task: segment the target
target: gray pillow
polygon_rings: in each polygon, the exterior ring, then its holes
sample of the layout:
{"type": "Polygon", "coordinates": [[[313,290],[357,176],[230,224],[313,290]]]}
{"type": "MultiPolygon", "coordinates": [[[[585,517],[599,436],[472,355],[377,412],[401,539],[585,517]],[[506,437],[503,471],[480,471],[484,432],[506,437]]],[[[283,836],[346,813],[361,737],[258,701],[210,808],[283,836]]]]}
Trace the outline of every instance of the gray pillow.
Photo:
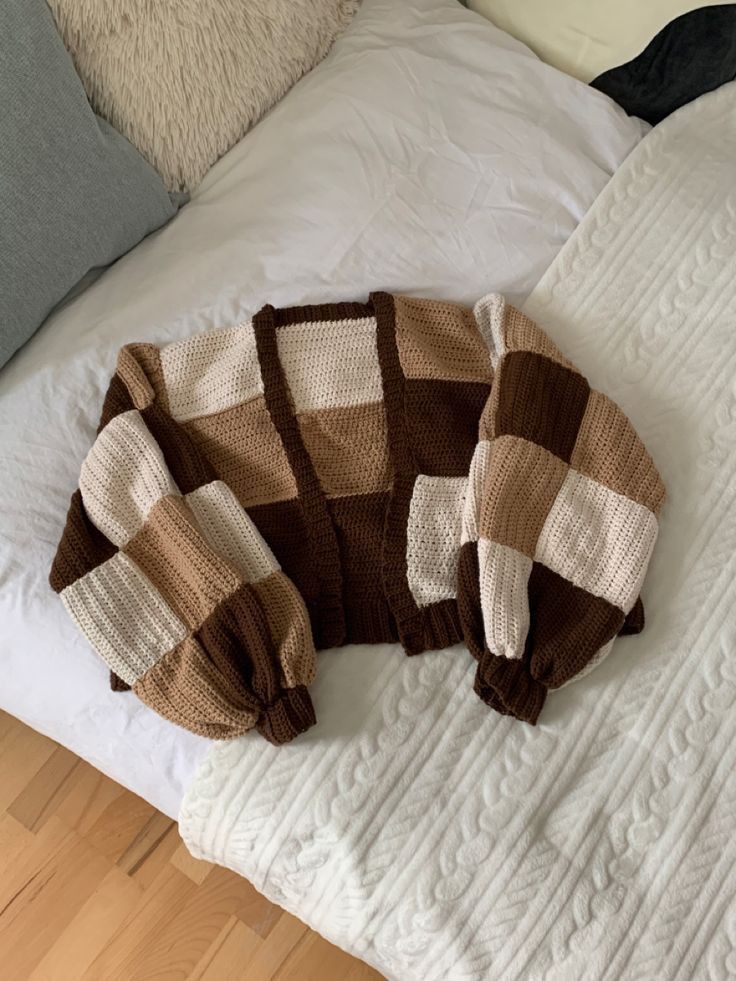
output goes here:
{"type": "Polygon", "coordinates": [[[0,0],[0,241],[0,367],[35,332],[48,313],[91,268],[109,264],[165,222],[177,211],[157,174],[127,140],[92,112],[71,60],[57,32],[52,16],[44,0],[0,0]]]}

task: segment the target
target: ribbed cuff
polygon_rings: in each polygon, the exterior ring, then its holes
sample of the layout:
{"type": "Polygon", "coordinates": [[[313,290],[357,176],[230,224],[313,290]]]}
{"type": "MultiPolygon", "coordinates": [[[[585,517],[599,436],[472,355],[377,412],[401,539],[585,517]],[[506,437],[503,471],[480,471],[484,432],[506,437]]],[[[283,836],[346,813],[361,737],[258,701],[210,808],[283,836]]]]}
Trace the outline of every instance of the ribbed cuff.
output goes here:
{"type": "Polygon", "coordinates": [[[298,686],[292,689],[284,689],[273,703],[263,710],[256,726],[257,731],[273,744],[280,745],[289,742],[316,723],[314,710],[308,690],[303,686],[298,686]]]}
{"type": "Polygon", "coordinates": [[[484,702],[501,714],[509,715],[531,724],[535,724],[546,699],[547,688],[532,677],[527,666],[519,659],[511,659],[493,654],[486,651],[481,659],[476,675],[474,690],[484,702]]]}

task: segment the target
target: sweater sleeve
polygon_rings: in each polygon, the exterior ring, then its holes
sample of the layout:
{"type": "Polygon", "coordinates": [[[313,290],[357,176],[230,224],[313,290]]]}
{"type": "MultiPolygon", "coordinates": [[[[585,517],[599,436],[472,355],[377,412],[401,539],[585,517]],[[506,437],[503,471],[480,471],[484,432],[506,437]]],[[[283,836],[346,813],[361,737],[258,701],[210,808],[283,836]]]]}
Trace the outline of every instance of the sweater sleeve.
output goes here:
{"type": "Polygon", "coordinates": [[[80,630],[113,672],[113,688],[131,688],[141,700],[172,722],[210,738],[232,738],[254,727],[272,743],[285,743],[314,723],[314,712],[307,688],[315,674],[315,653],[307,611],[300,596],[230,488],[213,474],[184,430],[162,407],[132,349],[124,349],[106,400],[99,434],[84,463],[49,580],[80,630]]]}
{"type": "Polygon", "coordinates": [[[463,517],[462,543],[458,571],[458,602],[465,640],[478,663],[474,690],[496,710],[535,724],[549,690],[559,688],[588,672],[607,655],[617,634],[638,632],[643,626],[643,609],[639,595],[658,531],[657,517],[664,500],[664,487],[651,459],[624,413],[609,399],[594,390],[537,325],[493,294],[477,303],[474,314],[490,349],[495,371],[493,389],[480,421],[479,441],[473,457],[463,517]]]}

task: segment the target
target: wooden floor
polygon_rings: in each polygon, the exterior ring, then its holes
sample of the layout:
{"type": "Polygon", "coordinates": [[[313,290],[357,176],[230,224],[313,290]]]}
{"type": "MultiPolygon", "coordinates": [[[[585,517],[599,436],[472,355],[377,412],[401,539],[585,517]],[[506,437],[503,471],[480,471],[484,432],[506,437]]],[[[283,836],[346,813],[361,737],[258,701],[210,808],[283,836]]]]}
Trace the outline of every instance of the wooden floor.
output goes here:
{"type": "Polygon", "coordinates": [[[295,918],[268,902],[243,878],[192,858],[179,838],[175,823],[58,745],[0,712],[0,977],[5,981],[94,981],[150,979],[217,981],[370,981],[380,978],[375,971],[326,942],[295,918]]]}

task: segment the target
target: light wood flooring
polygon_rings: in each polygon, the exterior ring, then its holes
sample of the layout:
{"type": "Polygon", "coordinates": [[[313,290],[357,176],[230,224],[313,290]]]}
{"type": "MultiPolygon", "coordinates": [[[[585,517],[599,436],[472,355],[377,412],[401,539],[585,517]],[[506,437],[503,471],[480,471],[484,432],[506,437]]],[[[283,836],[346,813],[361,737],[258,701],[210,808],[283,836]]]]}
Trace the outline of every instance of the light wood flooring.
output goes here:
{"type": "Polygon", "coordinates": [[[225,870],[191,858],[179,837],[175,823],[63,748],[0,711],[0,977],[5,981],[92,981],[155,979],[182,981],[377,981],[381,976],[323,939],[295,918],[267,901],[245,880],[225,870]]]}

